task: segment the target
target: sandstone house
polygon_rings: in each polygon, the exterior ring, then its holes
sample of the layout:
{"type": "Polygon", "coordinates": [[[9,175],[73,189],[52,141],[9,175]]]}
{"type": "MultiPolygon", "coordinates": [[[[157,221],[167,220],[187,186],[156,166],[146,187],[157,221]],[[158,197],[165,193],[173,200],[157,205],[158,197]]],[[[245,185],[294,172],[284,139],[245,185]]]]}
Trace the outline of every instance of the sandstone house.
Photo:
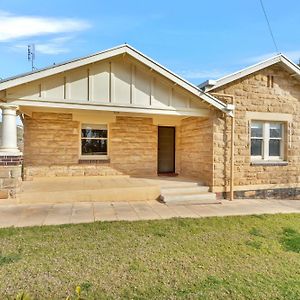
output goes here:
{"type": "Polygon", "coordinates": [[[270,197],[295,198],[299,196],[300,162],[300,118],[300,68],[284,56],[280,55],[215,81],[210,80],[197,87],[178,76],[130,46],[123,45],[118,47],[65,63],[0,81],[0,96],[3,119],[1,148],[0,153],[1,198],[14,197],[21,193],[24,182],[47,177],[116,176],[121,175],[155,177],[159,174],[172,176],[177,175],[199,181],[219,197],[235,197],[239,198],[270,197]],[[17,146],[16,115],[22,116],[24,130],[24,148],[22,153],[17,146]]]}

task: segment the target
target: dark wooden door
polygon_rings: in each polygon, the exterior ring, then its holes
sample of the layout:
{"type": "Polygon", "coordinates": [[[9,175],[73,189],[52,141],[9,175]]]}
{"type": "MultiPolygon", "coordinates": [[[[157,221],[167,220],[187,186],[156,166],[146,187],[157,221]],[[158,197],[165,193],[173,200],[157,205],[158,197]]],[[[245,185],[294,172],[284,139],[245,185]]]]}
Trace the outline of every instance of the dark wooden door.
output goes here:
{"type": "Polygon", "coordinates": [[[158,129],[158,173],[171,173],[175,172],[175,127],[171,127],[159,126],[158,129]]]}

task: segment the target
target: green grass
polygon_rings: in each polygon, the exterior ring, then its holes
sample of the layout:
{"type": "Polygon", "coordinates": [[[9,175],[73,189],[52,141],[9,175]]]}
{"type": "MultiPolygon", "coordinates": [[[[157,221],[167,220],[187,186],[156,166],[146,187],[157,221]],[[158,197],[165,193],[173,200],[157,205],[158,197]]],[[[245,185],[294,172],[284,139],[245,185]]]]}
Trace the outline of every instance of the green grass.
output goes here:
{"type": "Polygon", "coordinates": [[[0,299],[10,299],[23,292],[29,292],[34,299],[65,299],[70,294],[73,298],[76,286],[80,286],[84,299],[248,299],[300,299],[300,214],[252,216],[193,219],[177,219],[157,221],[123,222],[108,222],[88,224],[24,228],[0,229],[0,299]]]}

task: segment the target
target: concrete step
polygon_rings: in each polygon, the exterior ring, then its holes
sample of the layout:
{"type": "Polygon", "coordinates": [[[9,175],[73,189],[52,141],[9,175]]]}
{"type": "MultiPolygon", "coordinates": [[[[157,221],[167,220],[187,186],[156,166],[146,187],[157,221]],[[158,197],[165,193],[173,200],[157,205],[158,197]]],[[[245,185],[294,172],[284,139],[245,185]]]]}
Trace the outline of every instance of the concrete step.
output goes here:
{"type": "Polygon", "coordinates": [[[166,189],[171,188],[188,188],[202,186],[197,182],[161,182],[159,183],[161,187],[162,188],[166,189]]]}
{"type": "Polygon", "coordinates": [[[207,186],[202,186],[195,185],[186,187],[184,186],[180,187],[174,186],[176,187],[164,187],[161,189],[161,193],[164,195],[168,195],[179,194],[183,193],[184,194],[193,194],[200,193],[209,192],[209,187],[207,186]]]}
{"type": "Polygon", "coordinates": [[[216,199],[216,194],[209,191],[209,187],[205,186],[201,186],[196,186],[181,187],[163,188],[161,189],[161,193],[160,200],[167,204],[181,205],[186,204],[219,204],[222,202],[216,199]]]}

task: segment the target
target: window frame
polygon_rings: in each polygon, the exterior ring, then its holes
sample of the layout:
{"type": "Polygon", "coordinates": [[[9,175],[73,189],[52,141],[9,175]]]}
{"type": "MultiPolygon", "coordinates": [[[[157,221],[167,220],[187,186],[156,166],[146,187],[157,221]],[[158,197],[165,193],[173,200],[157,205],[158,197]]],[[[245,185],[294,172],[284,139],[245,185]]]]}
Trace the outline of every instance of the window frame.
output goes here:
{"type": "Polygon", "coordinates": [[[285,155],[285,132],[286,126],[285,122],[279,121],[271,121],[255,120],[251,120],[250,123],[250,151],[251,161],[258,162],[256,161],[269,162],[280,162],[284,161],[285,155]],[[271,156],[269,155],[270,145],[270,140],[280,140],[280,155],[278,156],[271,156]],[[261,139],[262,141],[262,151],[261,155],[251,155],[252,140],[254,139],[261,139]],[[270,137],[270,125],[272,124],[280,124],[281,128],[281,137],[270,137]],[[262,137],[252,137],[252,124],[254,123],[258,123],[262,124],[262,137]]]}
{"type": "Polygon", "coordinates": [[[109,157],[109,124],[105,123],[81,123],[80,125],[79,144],[79,155],[80,159],[85,160],[107,160],[109,157]],[[86,139],[102,140],[106,140],[107,142],[107,154],[99,155],[92,155],[82,154],[82,141],[83,139],[88,140],[86,139]],[[100,137],[98,138],[84,138],[80,135],[82,135],[82,129],[86,128],[84,127],[86,126],[90,126],[93,130],[93,127],[105,126],[107,131],[107,137],[105,138],[100,137]]]}

